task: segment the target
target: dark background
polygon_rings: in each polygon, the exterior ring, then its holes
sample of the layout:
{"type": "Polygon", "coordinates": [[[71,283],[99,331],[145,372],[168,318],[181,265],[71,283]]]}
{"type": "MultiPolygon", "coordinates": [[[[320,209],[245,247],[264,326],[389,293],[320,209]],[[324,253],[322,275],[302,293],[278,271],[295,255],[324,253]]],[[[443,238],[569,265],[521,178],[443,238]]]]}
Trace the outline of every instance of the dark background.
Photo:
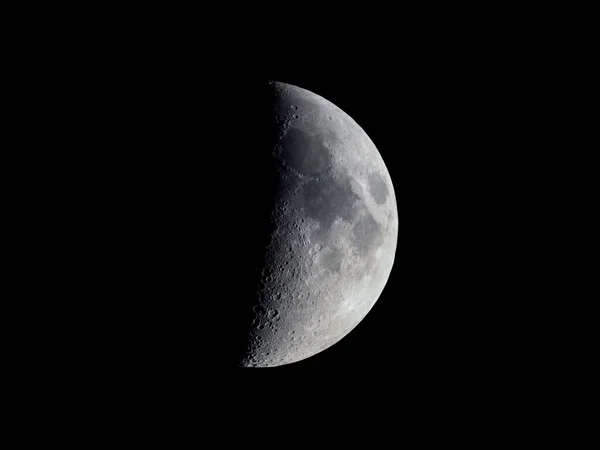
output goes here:
{"type": "MultiPolygon", "coordinates": [[[[254,234],[238,218],[248,215],[249,196],[240,188],[238,198],[228,198],[227,189],[247,186],[252,177],[231,182],[227,174],[242,175],[252,156],[231,159],[228,149],[253,147],[254,115],[261,96],[249,89],[254,78],[279,80],[306,88],[332,101],[357,121],[380,150],[394,183],[400,222],[396,262],[382,296],[359,326],[333,347],[305,361],[273,369],[236,369],[241,375],[303,374],[294,380],[316,381],[332,391],[362,384],[362,374],[393,375],[394,380],[384,386],[421,397],[452,393],[458,405],[465,390],[478,399],[480,392],[510,393],[512,385],[540,386],[545,374],[529,370],[558,347],[548,336],[565,324],[547,318],[547,311],[560,313],[562,307],[549,301],[556,279],[539,271],[539,260],[553,257],[554,241],[547,231],[560,213],[530,220],[562,193],[548,190],[551,181],[564,177],[560,170],[548,170],[547,162],[559,162],[572,145],[561,145],[558,158],[550,149],[558,128],[549,125],[557,103],[555,78],[565,66],[554,57],[561,48],[571,55],[573,48],[530,25],[544,22],[537,13],[528,17],[515,10],[513,20],[492,22],[497,12],[474,17],[466,10],[459,21],[430,6],[420,21],[408,14],[389,13],[394,23],[379,27],[379,18],[370,25],[389,30],[390,37],[378,37],[358,21],[339,20],[349,28],[342,34],[326,33],[327,23],[311,13],[303,27],[267,27],[268,44],[242,50],[246,35],[233,40],[236,52],[203,23],[166,31],[161,23],[148,22],[148,31],[138,31],[126,17],[122,34],[102,23],[96,31],[86,20],[74,21],[79,30],[50,24],[54,33],[34,38],[22,69],[21,106],[36,125],[22,134],[41,141],[31,146],[40,152],[24,152],[28,165],[43,183],[26,207],[36,212],[30,239],[39,244],[34,261],[49,276],[31,281],[44,291],[36,311],[43,334],[34,347],[45,356],[36,374],[55,374],[63,383],[101,392],[138,393],[152,402],[154,391],[180,388],[186,399],[196,389],[204,397],[227,392],[233,383],[219,383],[229,330],[236,327],[225,308],[243,283],[248,262],[236,257],[254,234]],[[346,377],[301,377],[310,368],[341,369],[346,377]],[[304,39],[308,33],[320,42],[313,44],[304,39]],[[283,51],[273,48],[276,41],[283,42],[283,51]],[[227,243],[214,238],[229,235],[227,243]]],[[[276,400],[264,400],[271,408],[302,384],[287,383],[285,391],[269,390],[276,400]]],[[[261,392],[243,408],[261,403],[265,392],[261,392]]],[[[322,405],[322,399],[308,398],[308,405],[322,405]]],[[[550,19],[548,28],[562,28],[550,19]]],[[[563,295],[561,306],[573,296],[563,295]]]]}
{"type": "MultiPolygon", "coordinates": [[[[242,286],[254,276],[245,269],[257,264],[244,258],[256,235],[245,218],[258,216],[249,187],[261,182],[263,174],[252,172],[260,136],[261,95],[253,83],[274,80],[294,84],[324,97],[343,109],[364,129],[380,151],[394,183],[399,217],[399,230],[395,264],[385,289],[370,313],[349,335],[327,350],[304,361],[273,369],[238,369],[242,372],[291,371],[307,368],[337,368],[371,372],[407,370],[415,379],[445,374],[498,370],[530,316],[514,283],[528,273],[511,263],[506,251],[514,245],[515,233],[536,233],[523,226],[520,213],[534,203],[513,202],[516,179],[529,169],[517,131],[526,124],[528,96],[519,98],[520,111],[513,108],[517,99],[532,83],[513,66],[502,65],[491,43],[446,44],[440,39],[433,45],[407,46],[393,58],[369,55],[369,49],[360,49],[359,65],[334,59],[292,64],[272,60],[268,68],[250,57],[214,59],[199,51],[193,54],[186,48],[119,45],[110,48],[85,44],[84,57],[71,59],[71,71],[59,71],[46,88],[63,110],[47,112],[59,116],[66,146],[74,152],[50,154],[54,164],[63,162],[71,178],[63,187],[71,198],[65,208],[76,215],[66,229],[77,242],[74,255],[79,291],[94,299],[77,305],[86,319],[77,323],[82,333],[94,336],[94,351],[88,351],[95,368],[117,373],[129,367],[134,373],[166,373],[192,377],[202,371],[219,371],[228,347],[228,330],[237,327],[227,308],[232,299],[245,297],[242,286]],[[92,258],[92,266],[79,263],[92,258]]],[[[521,262],[529,259],[527,246],[520,254],[521,262]]],[[[61,67],[55,60],[45,68],[61,67]]]]}

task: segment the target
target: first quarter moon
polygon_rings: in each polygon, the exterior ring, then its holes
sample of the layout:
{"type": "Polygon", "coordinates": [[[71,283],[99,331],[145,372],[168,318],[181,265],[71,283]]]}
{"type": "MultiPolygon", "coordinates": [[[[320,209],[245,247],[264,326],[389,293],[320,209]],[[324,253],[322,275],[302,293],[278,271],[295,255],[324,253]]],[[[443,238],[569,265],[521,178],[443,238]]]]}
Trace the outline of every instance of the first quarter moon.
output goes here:
{"type": "Polygon", "coordinates": [[[398,235],[398,216],[395,193],[389,173],[378,150],[362,128],[347,114],[328,100],[300,87],[278,82],[270,82],[270,111],[274,134],[270,150],[277,177],[277,185],[260,282],[257,288],[247,340],[239,365],[245,367],[271,367],[297,362],[317,354],[338,342],[360,323],[374,305],[385,287],[394,262],[398,235]]]}

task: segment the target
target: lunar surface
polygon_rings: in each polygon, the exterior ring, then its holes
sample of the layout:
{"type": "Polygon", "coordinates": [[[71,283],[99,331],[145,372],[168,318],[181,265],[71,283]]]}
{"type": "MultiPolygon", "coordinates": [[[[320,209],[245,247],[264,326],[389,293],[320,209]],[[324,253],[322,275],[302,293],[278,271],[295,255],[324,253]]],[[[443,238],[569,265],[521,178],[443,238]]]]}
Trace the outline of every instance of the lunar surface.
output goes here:
{"type": "Polygon", "coordinates": [[[299,87],[272,81],[269,85],[271,98],[270,113],[275,124],[271,152],[275,167],[277,188],[274,196],[268,237],[265,243],[260,283],[257,287],[247,339],[239,364],[244,367],[272,367],[296,362],[310,357],[332,346],[354,329],[372,308],[382,292],[390,274],[395,256],[398,228],[396,199],[389,173],[374,143],[353,119],[332,103],[316,94],[299,87]]]}

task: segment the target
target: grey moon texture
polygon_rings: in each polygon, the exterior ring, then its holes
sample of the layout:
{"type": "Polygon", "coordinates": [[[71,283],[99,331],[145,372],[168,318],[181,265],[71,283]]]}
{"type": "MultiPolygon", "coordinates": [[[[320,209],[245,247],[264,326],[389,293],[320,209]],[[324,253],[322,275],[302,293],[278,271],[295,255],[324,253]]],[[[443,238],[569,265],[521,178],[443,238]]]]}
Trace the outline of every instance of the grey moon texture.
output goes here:
{"type": "Polygon", "coordinates": [[[302,88],[278,82],[270,82],[274,98],[272,109],[277,124],[273,150],[281,185],[271,219],[273,226],[265,251],[266,256],[247,347],[241,365],[245,367],[273,367],[297,362],[313,356],[338,342],[360,323],[374,305],[385,287],[394,263],[398,231],[398,216],[395,193],[387,168],[375,145],[360,126],[347,114],[325,98],[302,88]]]}

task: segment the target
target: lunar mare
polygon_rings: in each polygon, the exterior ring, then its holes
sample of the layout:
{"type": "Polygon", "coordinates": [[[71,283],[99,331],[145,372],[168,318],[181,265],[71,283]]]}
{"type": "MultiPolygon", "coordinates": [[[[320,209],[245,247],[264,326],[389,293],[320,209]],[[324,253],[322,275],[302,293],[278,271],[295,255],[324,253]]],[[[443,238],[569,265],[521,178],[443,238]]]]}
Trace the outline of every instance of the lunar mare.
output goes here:
{"type": "Polygon", "coordinates": [[[241,365],[247,367],[267,367],[293,363],[314,355],[338,342],[360,323],[376,302],[384,288],[393,266],[397,242],[398,220],[395,192],[387,169],[375,145],[360,126],[337,106],[320,96],[304,89],[273,81],[270,85],[273,96],[272,113],[277,125],[277,135],[272,153],[277,165],[279,186],[271,219],[273,226],[265,252],[265,262],[247,348],[241,365]]]}

